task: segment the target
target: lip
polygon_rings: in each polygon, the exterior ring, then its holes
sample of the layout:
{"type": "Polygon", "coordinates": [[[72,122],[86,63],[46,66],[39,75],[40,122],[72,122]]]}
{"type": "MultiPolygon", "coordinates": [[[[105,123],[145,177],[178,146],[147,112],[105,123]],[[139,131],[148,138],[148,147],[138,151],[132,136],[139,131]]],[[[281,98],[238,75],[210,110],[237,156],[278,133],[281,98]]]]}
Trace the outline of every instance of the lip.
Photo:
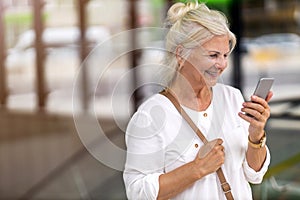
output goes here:
{"type": "Polygon", "coordinates": [[[217,71],[218,72],[206,71],[206,75],[207,73],[210,77],[217,78],[219,76],[219,72],[217,71]]]}

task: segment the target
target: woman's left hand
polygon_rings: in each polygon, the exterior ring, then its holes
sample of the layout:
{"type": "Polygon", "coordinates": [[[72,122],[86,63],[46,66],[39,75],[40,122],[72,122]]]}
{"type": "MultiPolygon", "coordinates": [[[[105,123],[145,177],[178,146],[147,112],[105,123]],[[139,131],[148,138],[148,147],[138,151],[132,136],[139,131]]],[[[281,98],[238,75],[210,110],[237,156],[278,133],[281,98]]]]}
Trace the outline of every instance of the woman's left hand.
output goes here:
{"type": "Polygon", "coordinates": [[[264,129],[267,121],[270,116],[270,108],[268,104],[274,93],[270,91],[267,96],[266,100],[257,96],[251,96],[251,101],[243,103],[243,108],[240,110],[243,111],[239,113],[239,116],[245,120],[250,123],[249,128],[249,139],[255,143],[260,141],[259,140],[263,137],[264,133],[264,129]],[[249,114],[244,114],[244,113],[248,113],[249,114]]]}

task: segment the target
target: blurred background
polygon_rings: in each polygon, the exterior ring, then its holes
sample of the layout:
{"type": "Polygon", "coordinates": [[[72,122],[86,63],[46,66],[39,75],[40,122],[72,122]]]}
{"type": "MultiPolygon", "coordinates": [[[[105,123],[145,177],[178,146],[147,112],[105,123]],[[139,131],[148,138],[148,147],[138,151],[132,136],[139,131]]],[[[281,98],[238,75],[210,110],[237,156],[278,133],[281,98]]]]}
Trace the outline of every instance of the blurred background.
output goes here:
{"type": "MultiPolygon", "coordinates": [[[[89,151],[96,146],[105,146],[107,142],[103,137],[119,148],[125,150],[124,131],[129,118],[140,103],[146,98],[158,90],[155,74],[159,66],[163,53],[162,31],[145,27],[162,27],[167,10],[174,1],[167,0],[0,0],[0,101],[1,105],[0,122],[0,199],[126,199],[121,170],[115,169],[99,161],[89,151]],[[89,144],[82,143],[82,132],[78,133],[76,119],[82,119],[86,131],[89,132],[89,121],[94,118],[105,134],[101,135],[89,144]],[[133,32],[127,31],[135,28],[143,28],[133,32]]],[[[272,155],[271,165],[262,185],[253,186],[254,199],[300,199],[300,151],[299,147],[300,135],[300,0],[206,0],[208,6],[225,12],[229,19],[231,28],[238,38],[238,44],[230,59],[229,67],[223,76],[221,82],[240,88],[246,99],[252,94],[259,77],[275,77],[275,82],[273,86],[274,97],[270,103],[272,112],[267,128],[268,138],[267,142],[272,155]]],[[[105,149],[101,152],[110,158],[115,156],[105,149]]],[[[119,164],[123,164],[125,159],[120,159],[119,164]]]]}

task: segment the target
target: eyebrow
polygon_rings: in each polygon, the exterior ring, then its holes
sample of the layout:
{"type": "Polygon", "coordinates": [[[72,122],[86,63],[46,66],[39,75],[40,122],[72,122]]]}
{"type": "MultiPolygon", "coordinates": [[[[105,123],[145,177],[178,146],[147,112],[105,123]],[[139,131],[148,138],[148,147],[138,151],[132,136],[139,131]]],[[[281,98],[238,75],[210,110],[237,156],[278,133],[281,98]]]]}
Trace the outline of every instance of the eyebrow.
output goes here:
{"type": "MultiPolygon", "coordinates": [[[[205,49],[205,51],[207,51],[209,53],[214,53],[221,54],[221,52],[214,50],[209,50],[205,49]]],[[[224,54],[229,54],[230,53],[230,49],[229,51],[224,54]]]]}

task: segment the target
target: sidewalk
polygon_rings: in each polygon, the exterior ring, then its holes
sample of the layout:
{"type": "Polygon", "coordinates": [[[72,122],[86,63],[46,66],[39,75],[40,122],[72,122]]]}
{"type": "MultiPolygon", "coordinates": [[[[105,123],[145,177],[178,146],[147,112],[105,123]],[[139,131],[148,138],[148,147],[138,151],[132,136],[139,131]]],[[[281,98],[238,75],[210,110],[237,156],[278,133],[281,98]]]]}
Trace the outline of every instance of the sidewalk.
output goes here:
{"type": "MultiPolygon", "coordinates": [[[[91,156],[82,144],[77,135],[72,117],[57,115],[48,115],[41,113],[34,114],[18,113],[11,113],[1,109],[0,116],[0,123],[1,127],[0,134],[0,164],[0,174],[1,178],[0,185],[0,199],[19,199],[19,198],[32,199],[100,199],[96,197],[100,195],[107,197],[102,199],[124,199],[125,195],[121,176],[121,172],[114,170],[104,165],[91,156]],[[113,193],[105,190],[106,186],[113,184],[115,189],[113,193]],[[118,198],[109,198],[110,195],[114,196],[118,195],[118,198]],[[100,188],[104,189],[103,194],[99,193],[100,188]]],[[[110,132],[112,141],[124,148],[124,134],[116,130],[115,132],[110,132]]],[[[108,120],[104,120],[101,122],[105,130],[111,130],[116,125],[108,120]]]]}

